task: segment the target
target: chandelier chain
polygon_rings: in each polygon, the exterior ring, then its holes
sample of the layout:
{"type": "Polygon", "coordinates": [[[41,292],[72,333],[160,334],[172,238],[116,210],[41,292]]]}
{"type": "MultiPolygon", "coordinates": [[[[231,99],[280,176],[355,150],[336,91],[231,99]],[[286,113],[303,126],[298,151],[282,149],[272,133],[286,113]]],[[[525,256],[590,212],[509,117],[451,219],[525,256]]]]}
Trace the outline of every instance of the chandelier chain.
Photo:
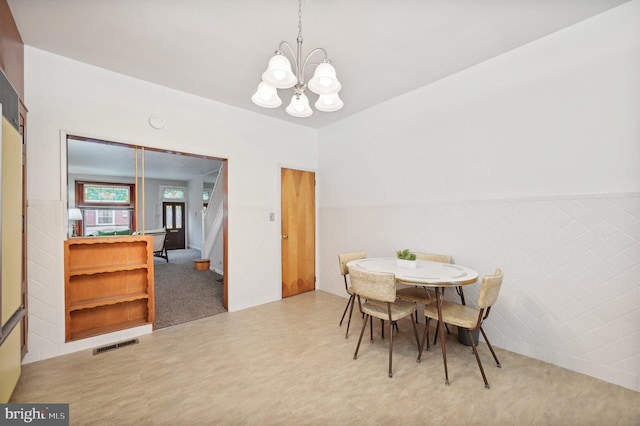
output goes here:
{"type": "Polygon", "coordinates": [[[298,39],[301,40],[302,40],[302,0],[299,0],[299,9],[298,13],[299,21],[298,30],[299,28],[298,39]]]}

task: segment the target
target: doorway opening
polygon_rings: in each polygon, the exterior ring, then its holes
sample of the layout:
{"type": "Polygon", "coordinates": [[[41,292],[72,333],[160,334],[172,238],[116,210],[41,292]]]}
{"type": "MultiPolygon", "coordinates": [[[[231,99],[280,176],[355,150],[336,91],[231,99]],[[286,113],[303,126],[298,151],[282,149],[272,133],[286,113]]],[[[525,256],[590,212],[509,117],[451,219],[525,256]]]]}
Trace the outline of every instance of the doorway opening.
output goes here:
{"type": "MultiPolygon", "coordinates": [[[[175,295],[169,296],[164,306],[183,304],[190,315],[175,314],[180,318],[163,323],[173,325],[227,310],[227,288],[228,276],[226,272],[227,232],[226,219],[227,159],[187,153],[150,148],[77,136],[67,135],[67,178],[69,218],[69,236],[127,235],[165,229],[168,260],[156,259],[154,271],[156,283],[167,282],[174,286],[182,285],[184,291],[186,272],[178,272],[179,268],[194,267],[191,257],[202,258],[206,249],[211,261],[210,277],[202,280],[217,288],[215,310],[207,310],[204,296],[194,296],[192,300],[176,300],[175,295]],[[222,192],[215,207],[222,212],[220,228],[212,238],[205,222],[206,211],[213,202],[213,193],[222,192]],[[78,182],[93,184],[90,200],[85,199],[84,192],[78,190],[78,182]],[[215,242],[204,247],[207,239],[215,238],[215,242]],[[168,195],[167,189],[181,188],[168,195]],[[159,279],[159,273],[166,275],[159,279]]],[[[156,323],[163,316],[162,288],[156,287],[156,323]]]]}

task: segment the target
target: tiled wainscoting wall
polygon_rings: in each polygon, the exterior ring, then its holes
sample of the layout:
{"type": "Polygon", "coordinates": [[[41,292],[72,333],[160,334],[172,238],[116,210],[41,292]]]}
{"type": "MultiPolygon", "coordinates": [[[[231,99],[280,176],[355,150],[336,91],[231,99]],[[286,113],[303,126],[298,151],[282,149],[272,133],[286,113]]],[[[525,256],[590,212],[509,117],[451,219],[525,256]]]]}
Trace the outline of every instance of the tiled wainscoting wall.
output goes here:
{"type": "Polygon", "coordinates": [[[28,200],[28,243],[27,247],[28,289],[28,318],[29,322],[28,349],[24,362],[33,362],[126,339],[151,332],[151,326],[143,326],[65,344],[64,279],[64,253],[63,244],[67,229],[63,224],[65,216],[64,211],[66,203],[61,201],[41,200],[28,200]]]}
{"type": "MultiPolygon", "coordinates": [[[[344,296],[344,285],[338,271],[337,255],[341,252],[364,250],[368,256],[394,256],[395,250],[407,248],[417,251],[451,254],[456,263],[474,268],[482,275],[491,273],[498,267],[504,271],[505,278],[498,301],[485,328],[493,343],[497,346],[636,390],[640,392],[640,193],[567,197],[488,200],[421,205],[407,205],[319,209],[320,262],[319,288],[344,296]]],[[[477,285],[465,288],[467,300],[475,301],[477,285]]]]}

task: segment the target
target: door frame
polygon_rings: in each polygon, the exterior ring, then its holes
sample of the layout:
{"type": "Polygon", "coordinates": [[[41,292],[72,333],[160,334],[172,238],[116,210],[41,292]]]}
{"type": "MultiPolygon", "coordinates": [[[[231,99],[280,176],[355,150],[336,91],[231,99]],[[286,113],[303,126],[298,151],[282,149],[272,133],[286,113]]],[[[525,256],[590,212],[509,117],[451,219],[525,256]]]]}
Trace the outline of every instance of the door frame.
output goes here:
{"type": "MultiPolygon", "coordinates": [[[[80,131],[61,130],[59,142],[60,162],[60,187],[66,189],[61,192],[61,201],[68,206],[68,183],[67,179],[68,175],[67,158],[67,139],[70,137],[88,140],[96,142],[109,143],[128,146],[135,149],[139,149],[143,148],[146,151],[157,151],[170,154],[183,155],[208,158],[212,160],[219,161],[223,164],[221,177],[222,177],[223,192],[222,196],[223,200],[223,227],[224,231],[223,236],[223,307],[228,310],[228,282],[229,277],[228,258],[228,177],[229,162],[227,158],[214,156],[207,154],[170,150],[163,148],[145,146],[129,142],[112,142],[119,139],[118,137],[107,137],[90,135],[80,131]]],[[[67,231],[67,227],[64,228],[65,235],[67,231]]]]}

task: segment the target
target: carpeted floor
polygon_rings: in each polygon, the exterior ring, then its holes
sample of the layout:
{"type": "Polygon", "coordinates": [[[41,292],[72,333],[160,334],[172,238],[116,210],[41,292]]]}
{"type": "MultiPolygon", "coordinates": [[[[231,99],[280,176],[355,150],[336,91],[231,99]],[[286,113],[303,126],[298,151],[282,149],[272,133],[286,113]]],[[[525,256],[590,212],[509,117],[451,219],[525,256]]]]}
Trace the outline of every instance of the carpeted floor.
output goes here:
{"type": "Polygon", "coordinates": [[[198,250],[169,250],[169,262],[156,258],[154,263],[155,299],[155,330],[226,312],[223,306],[223,291],[222,276],[210,270],[195,270],[193,261],[201,256],[198,250]]]}

